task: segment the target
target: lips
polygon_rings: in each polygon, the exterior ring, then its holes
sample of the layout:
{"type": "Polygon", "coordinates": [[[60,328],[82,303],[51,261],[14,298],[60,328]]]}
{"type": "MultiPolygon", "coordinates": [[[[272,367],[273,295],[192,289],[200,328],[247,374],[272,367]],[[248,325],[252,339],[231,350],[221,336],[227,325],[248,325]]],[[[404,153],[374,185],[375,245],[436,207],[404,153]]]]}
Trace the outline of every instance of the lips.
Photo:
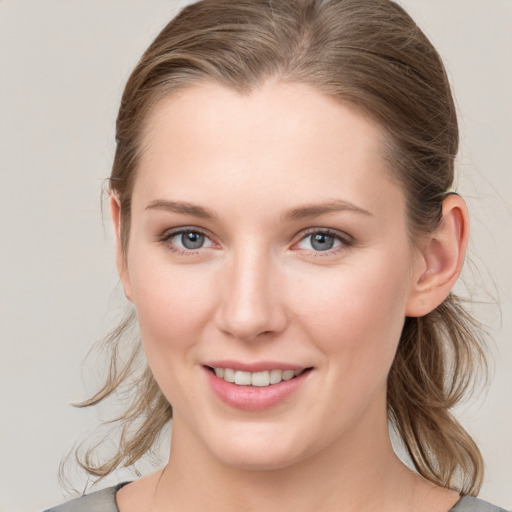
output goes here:
{"type": "Polygon", "coordinates": [[[247,411],[261,411],[278,405],[286,401],[294,393],[298,391],[311,373],[312,368],[300,367],[277,363],[260,363],[250,365],[232,362],[212,362],[204,366],[210,387],[216,396],[223,402],[229,406],[247,411]]]}

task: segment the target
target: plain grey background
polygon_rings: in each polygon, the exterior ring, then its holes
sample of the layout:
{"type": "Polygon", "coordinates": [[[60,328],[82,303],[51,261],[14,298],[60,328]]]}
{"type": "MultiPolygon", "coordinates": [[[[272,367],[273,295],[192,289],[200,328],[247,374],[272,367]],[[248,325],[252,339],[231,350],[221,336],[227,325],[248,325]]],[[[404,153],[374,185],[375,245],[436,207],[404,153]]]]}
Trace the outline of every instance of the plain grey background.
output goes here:
{"type": "MultiPolygon", "coordinates": [[[[0,447],[0,512],[37,511],[61,501],[66,497],[57,480],[57,468],[64,453],[102,418],[112,413],[107,409],[80,411],[69,406],[70,402],[85,398],[96,386],[91,374],[82,372],[81,362],[93,342],[101,338],[123,306],[122,294],[118,291],[109,218],[102,219],[100,197],[101,184],[108,175],[114,149],[114,120],[123,85],[142,51],[183,2],[162,0],[0,0],[0,447]]],[[[462,150],[458,163],[458,187],[469,203],[473,229],[470,256],[474,264],[465,274],[476,299],[483,302],[474,311],[490,331],[495,362],[494,378],[488,392],[456,412],[482,448],[488,469],[481,497],[512,509],[512,268],[512,63],[512,0],[405,0],[401,1],[437,46],[448,68],[460,113],[462,150]],[[499,306],[492,305],[492,297],[499,299],[499,306]]]]}

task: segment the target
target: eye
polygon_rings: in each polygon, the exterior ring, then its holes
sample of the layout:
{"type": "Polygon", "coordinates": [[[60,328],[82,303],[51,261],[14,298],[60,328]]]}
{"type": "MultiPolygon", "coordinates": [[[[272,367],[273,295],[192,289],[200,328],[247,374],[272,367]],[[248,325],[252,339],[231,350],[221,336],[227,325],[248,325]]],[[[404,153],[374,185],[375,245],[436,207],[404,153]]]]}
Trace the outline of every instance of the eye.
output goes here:
{"type": "Polygon", "coordinates": [[[163,241],[170,245],[171,249],[180,252],[194,251],[200,249],[212,246],[213,244],[209,237],[199,230],[189,229],[181,229],[181,230],[168,233],[163,237],[163,241]]]}
{"type": "Polygon", "coordinates": [[[322,252],[333,250],[335,250],[343,245],[349,245],[349,241],[347,240],[339,234],[328,230],[317,230],[309,233],[300,240],[296,247],[303,250],[322,252]]]}

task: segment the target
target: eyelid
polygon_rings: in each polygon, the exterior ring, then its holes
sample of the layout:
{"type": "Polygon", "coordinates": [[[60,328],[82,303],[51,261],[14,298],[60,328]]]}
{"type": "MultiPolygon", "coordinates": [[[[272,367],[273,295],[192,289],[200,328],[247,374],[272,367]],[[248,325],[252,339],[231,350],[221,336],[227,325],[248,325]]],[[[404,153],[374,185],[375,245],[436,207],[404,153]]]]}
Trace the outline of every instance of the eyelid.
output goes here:
{"type": "MultiPolygon", "coordinates": [[[[335,248],[323,251],[308,251],[318,256],[325,256],[345,250],[355,244],[354,238],[345,232],[330,228],[318,227],[313,227],[303,231],[295,237],[296,241],[292,245],[292,250],[303,250],[296,247],[299,243],[309,236],[316,234],[325,234],[334,237],[340,241],[341,245],[335,248]]],[[[179,226],[179,227],[167,229],[157,239],[162,243],[168,243],[172,251],[178,253],[193,255],[199,252],[203,249],[211,248],[212,246],[197,248],[199,249],[182,249],[169,242],[173,237],[182,233],[193,232],[199,233],[207,238],[211,242],[213,246],[219,245],[214,236],[206,229],[195,226],[179,226]]]]}
{"type": "Polygon", "coordinates": [[[292,249],[297,250],[307,250],[295,248],[299,243],[309,236],[316,234],[325,234],[333,237],[337,239],[341,242],[341,245],[335,248],[323,251],[318,251],[310,250],[309,252],[313,253],[317,256],[325,256],[345,250],[355,244],[354,238],[347,233],[330,228],[314,227],[316,228],[309,228],[301,232],[297,237],[297,241],[293,244],[292,249]]]}
{"type": "Polygon", "coordinates": [[[353,237],[345,232],[337,230],[338,229],[319,227],[312,227],[314,228],[309,228],[304,231],[299,235],[301,240],[307,236],[313,234],[321,233],[322,234],[326,234],[338,238],[346,243],[349,243],[353,241],[353,237]]]}
{"type": "Polygon", "coordinates": [[[199,249],[183,249],[170,243],[170,240],[174,237],[180,234],[190,232],[201,234],[211,242],[213,246],[218,245],[218,244],[208,230],[195,226],[179,226],[181,227],[171,228],[166,230],[158,237],[159,243],[168,244],[169,249],[173,252],[181,254],[194,255],[202,250],[211,248],[212,246],[197,248],[199,249]]]}

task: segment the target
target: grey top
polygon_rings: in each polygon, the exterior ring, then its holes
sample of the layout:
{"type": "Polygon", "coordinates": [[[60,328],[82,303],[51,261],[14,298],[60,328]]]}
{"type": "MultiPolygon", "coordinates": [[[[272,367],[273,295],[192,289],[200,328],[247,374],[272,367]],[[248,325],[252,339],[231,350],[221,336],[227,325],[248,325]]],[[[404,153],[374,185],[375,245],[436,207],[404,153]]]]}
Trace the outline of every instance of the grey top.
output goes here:
{"type": "MultiPolygon", "coordinates": [[[[122,484],[88,494],[56,507],[50,509],[44,512],[119,512],[115,498],[117,491],[127,483],[122,484]]],[[[507,512],[506,510],[488,503],[482,500],[469,496],[464,496],[447,512],[507,512]]]]}
{"type": "Polygon", "coordinates": [[[119,512],[115,497],[118,490],[129,482],[126,482],[121,484],[85,495],[58,506],[49,509],[44,512],[119,512]]]}
{"type": "Polygon", "coordinates": [[[505,509],[498,507],[487,502],[471,496],[464,496],[450,510],[449,512],[507,512],[505,509]]]}

